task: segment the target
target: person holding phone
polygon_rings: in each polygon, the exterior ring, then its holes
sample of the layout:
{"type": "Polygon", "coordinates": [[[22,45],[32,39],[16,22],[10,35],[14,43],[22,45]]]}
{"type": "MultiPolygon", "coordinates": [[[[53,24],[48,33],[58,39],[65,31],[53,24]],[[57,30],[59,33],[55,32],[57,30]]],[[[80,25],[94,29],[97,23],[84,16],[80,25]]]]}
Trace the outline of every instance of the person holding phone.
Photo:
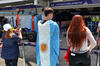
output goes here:
{"type": "Polygon", "coordinates": [[[16,27],[16,29],[14,31],[17,36],[20,29],[21,32],[22,30],[20,27],[20,25],[19,23],[16,27]]]}
{"type": "Polygon", "coordinates": [[[1,59],[2,57],[5,61],[6,66],[17,66],[18,58],[20,54],[19,55],[19,50],[18,43],[21,41],[22,37],[21,31],[19,28],[19,35],[18,37],[15,33],[14,34],[12,29],[10,25],[11,24],[6,24],[3,26],[4,32],[2,35],[2,39],[3,43],[1,53],[1,59]]]}

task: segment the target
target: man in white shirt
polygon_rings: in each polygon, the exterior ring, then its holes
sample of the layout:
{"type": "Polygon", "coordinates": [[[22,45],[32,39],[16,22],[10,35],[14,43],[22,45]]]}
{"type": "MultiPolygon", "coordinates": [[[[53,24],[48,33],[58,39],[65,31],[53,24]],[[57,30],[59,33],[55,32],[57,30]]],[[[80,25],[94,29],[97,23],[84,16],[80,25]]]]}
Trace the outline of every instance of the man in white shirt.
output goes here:
{"type": "Polygon", "coordinates": [[[98,42],[97,49],[99,49],[100,39],[100,19],[99,21],[97,29],[98,37],[98,42]]]}

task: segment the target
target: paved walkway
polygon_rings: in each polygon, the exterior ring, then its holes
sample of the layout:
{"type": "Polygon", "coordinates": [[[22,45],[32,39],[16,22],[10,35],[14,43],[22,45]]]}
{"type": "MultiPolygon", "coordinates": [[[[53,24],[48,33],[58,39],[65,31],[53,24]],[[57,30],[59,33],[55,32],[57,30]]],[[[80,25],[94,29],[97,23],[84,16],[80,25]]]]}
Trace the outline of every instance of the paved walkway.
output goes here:
{"type": "MultiPolygon", "coordinates": [[[[28,63],[26,60],[26,66],[37,66],[37,64],[30,61],[28,63]]],[[[24,66],[23,59],[19,58],[18,61],[18,66],[24,66]]],[[[5,62],[4,59],[0,58],[0,66],[5,66],[5,62]]],[[[0,54],[0,56],[1,56],[1,55],[0,54]]]]}

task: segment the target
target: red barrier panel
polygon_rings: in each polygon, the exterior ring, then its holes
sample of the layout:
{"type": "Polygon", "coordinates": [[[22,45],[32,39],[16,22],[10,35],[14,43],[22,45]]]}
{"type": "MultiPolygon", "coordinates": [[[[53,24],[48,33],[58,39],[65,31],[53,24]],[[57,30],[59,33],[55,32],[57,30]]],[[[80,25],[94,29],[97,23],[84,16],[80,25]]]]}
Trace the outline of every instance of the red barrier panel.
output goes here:
{"type": "MultiPolygon", "coordinates": [[[[19,14],[17,14],[17,26],[19,23],[19,14]]],[[[19,35],[19,30],[18,32],[18,37],[19,35]]]]}
{"type": "Polygon", "coordinates": [[[35,30],[34,18],[36,16],[32,16],[32,31],[36,31],[35,30]]]}

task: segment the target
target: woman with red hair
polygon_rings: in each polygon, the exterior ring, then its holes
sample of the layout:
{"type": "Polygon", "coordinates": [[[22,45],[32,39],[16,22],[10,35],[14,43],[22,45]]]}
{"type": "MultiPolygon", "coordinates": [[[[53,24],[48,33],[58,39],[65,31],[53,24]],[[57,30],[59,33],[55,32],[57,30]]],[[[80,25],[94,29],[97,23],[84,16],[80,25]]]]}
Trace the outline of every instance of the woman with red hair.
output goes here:
{"type": "Polygon", "coordinates": [[[90,53],[92,49],[96,46],[96,42],[91,32],[88,28],[87,26],[86,28],[86,26],[82,17],[83,16],[77,15],[75,15],[72,20],[67,32],[67,43],[69,47],[70,45],[70,51],[69,60],[70,66],[91,66],[90,53]],[[89,47],[87,42],[89,38],[90,43],[89,47]]]}

